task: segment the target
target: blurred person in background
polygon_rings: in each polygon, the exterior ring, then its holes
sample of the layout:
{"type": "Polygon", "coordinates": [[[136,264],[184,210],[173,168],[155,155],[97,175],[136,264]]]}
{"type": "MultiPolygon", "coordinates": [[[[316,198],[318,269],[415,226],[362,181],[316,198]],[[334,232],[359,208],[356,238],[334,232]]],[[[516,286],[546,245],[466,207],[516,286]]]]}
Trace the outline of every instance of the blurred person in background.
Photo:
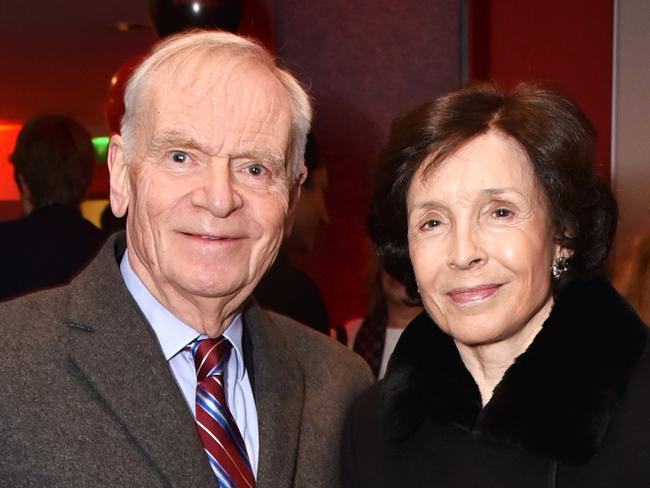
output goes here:
{"type": "Polygon", "coordinates": [[[357,399],[349,413],[344,434],[343,487],[511,488],[532,487],[579,488],[650,487],[650,352],[647,326],[607,280],[602,265],[610,250],[617,222],[617,205],[608,187],[598,179],[594,169],[595,132],[574,101],[554,90],[524,83],[506,95],[491,83],[461,88],[411,111],[395,121],[379,159],[371,204],[370,234],[385,269],[402,281],[411,297],[419,296],[425,309],[403,332],[390,360],[386,376],[357,399]]]}
{"type": "Polygon", "coordinates": [[[622,264],[619,271],[614,274],[613,283],[619,291],[630,303],[634,307],[646,324],[650,324],[650,232],[645,231],[637,236],[633,247],[627,258],[622,264]]]}
{"type": "Polygon", "coordinates": [[[382,378],[385,374],[389,359],[401,334],[408,324],[423,310],[419,299],[409,297],[403,284],[391,276],[384,270],[374,263],[369,290],[369,302],[368,311],[365,317],[353,319],[347,322],[343,326],[333,330],[333,336],[343,343],[347,345],[364,358],[377,378],[382,378]]]}
{"type": "Polygon", "coordinates": [[[0,224],[0,300],[67,282],[88,263],[98,250],[102,242],[102,234],[93,224],[83,218],[78,205],[84,197],[93,175],[95,160],[94,151],[90,136],[86,129],[70,117],[52,114],[37,116],[26,122],[19,134],[10,161],[14,167],[14,176],[19,189],[25,217],[21,219],[0,224]]]}
{"type": "Polygon", "coordinates": [[[313,133],[309,133],[305,153],[305,165],[308,171],[306,179],[303,185],[289,232],[274,263],[258,285],[254,293],[255,298],[262,307],[290,317],[324,334],[329,334],[328,314],[319,287],[309,275],[292,264],[291,255],[312,253],[314,249],[318,230],[329,222],[326,201],[326,194],[328,185],[327,168],[321,160],[313,133]]]}
{"type": "Polygon", "coordinates": [[[118,218],[113,213],[109,202],[103,210],[100,215],[100,227],[106,239],[116,232],[124,231],[126,228],[126,215],[118,218]]]}

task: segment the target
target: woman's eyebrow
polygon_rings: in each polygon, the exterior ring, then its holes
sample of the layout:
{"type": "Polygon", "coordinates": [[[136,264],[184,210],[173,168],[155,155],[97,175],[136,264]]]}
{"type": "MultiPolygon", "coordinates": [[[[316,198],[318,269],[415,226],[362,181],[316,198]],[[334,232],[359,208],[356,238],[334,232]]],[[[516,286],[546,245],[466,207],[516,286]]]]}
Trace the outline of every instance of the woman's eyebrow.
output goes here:
{"type": "Polygon", "coordinates": [[[446,206],[444,203],[434,199],[425,199],[413,202],[413,210],[424,210],[446,208],[446,206]]]}
{"type": "Polygon", "coordinates": [[[506,187],[504,188],[488,188],[481,191],[481,193],[485,193],[492,196],[500,196],[504,194],[513,193],[519,195],[523,195],[523,193],[519,190],[514,188],[506,187]]]}

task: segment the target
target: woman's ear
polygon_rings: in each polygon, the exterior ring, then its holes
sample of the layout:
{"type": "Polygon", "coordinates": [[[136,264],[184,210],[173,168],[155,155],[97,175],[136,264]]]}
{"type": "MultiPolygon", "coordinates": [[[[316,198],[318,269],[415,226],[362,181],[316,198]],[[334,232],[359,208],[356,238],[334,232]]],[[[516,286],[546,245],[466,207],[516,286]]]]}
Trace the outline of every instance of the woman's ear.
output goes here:
{"type": "Polygon", "coordinates": [[[110,175],[110,202],[113,213],[116,217],[123,217],[126,213],[128,209],[130,198],[129,166],[127,162],[122,139],[118,134],[112,136],[109,145],[107,162],[110,175]]]}
{"type": "Polygon", "coordinates": [[[555,263],[565,263],[568,265],[573,254],[573,251],[567,248],[562,247],[558,247],[554,260],[555,263]]]}
{"type": "Polygon", "coordinates": [[[566,246],[570,242],[575,234],[571,229],[564,229],[554,234],[554,241],[556,245],[554,260],[561,258],[570,259],[573,254],[573,250],[566,246]]]}

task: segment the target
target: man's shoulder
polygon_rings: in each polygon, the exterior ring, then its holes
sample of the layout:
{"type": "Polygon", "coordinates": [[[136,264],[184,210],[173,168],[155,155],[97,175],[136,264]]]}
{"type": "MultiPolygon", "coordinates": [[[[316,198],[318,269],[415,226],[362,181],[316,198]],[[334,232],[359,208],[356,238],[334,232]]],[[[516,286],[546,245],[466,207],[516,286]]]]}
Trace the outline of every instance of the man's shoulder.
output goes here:
{"type": "Polygon", "coordinates": [[[18,320],[24,320],[25,317],[35,317],[50,318],[55,315],[55,311],[65,307],[68,301],[68,295],[67,290],[71,285],[64,285],[57,287],[27,294],[0,303],[0,321],[4,323],[9,322],[14,322],[18,320]]]}
{"type": "MultiPolygon", "coordinates": [[[[0,303],[0,331],[4,339],[0,342],[0,354],[4,359],[0,364],[0,371],[11,370],[21,364],[27,364],[33,356],[38,361],[48,362],[47,358],[56,348],[65,329],[64,320],[68,302],[65,287],[61,287],[29,294],[24,296],[0,303]]],[[[23,376],[30,373],[24,371],[23,376]]]]}

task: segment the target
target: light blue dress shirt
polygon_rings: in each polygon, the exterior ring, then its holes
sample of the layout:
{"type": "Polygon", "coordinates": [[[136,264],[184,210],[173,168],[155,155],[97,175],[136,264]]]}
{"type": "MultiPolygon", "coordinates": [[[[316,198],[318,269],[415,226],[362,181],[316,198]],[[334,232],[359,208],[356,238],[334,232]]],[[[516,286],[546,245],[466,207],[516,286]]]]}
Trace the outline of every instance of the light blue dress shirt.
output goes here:
{"type": "MultiPolygon", "coordinates": [[[[195,399],[197,382],[195,367],[192,354],[184,348],[196,339],[206,337],[176,317],[154,298],[131,268],[126,250],[120,265],[120,270],[126,286],[154,331],[174,377],[191,411],[195,415],[195,399]]],[[[253,473],[257,473],[259,446],[258,423],[256,407],[248,374],[244,365],[242,349],[242,338],[243,326],[241,314],[237,314],[223,334],[232,343],[232,350],[227,364],[224,378],[228,405],[245,442],[253,473]]]]}

